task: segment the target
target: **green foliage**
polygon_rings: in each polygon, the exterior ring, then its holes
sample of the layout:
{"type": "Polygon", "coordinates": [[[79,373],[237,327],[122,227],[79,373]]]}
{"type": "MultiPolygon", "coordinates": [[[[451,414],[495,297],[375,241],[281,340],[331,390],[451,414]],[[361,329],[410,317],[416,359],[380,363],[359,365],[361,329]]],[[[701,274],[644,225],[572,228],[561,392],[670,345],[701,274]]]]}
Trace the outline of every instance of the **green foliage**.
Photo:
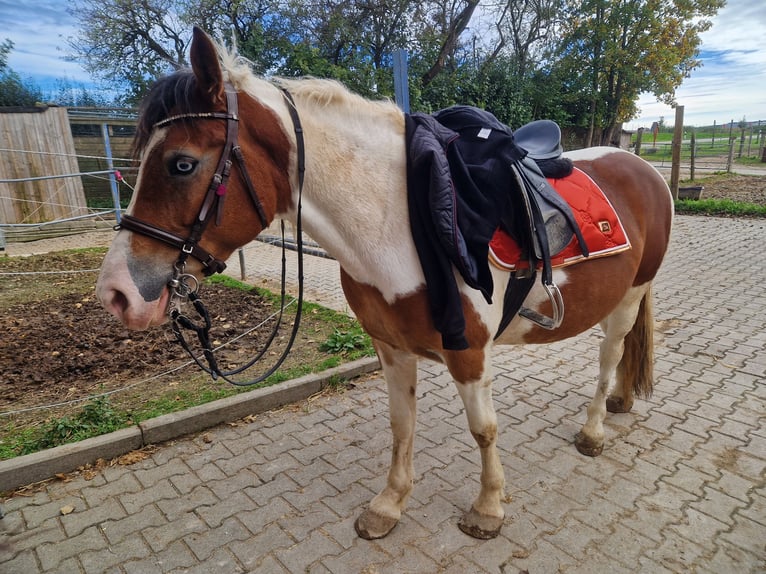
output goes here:
{"type": "Polygon", "coordinates": [[[730,200],[708,199],[700,200],[675,200],[676,213],[683,214],[700,215],[766,218],[766,206],[748,203],[735,202],[730,200]]]}
{"type": "Polygon", "coordinates": [[[66,417],[49,422],[39,435],[21,445],[21,455],[82,440],[117,430],[124,427],[128,422],[129,418],[126,413],[120,412],[112,408],[108,397],[99,397],[86,404],[79,413],[71,417],[66,417]]]}
{"type": "Polygon", "coordinates": [[[618,122],[634,117],[639,92],[650,92],[670,103],[679,84],[699,63],[700,34],[710,27],[710,18],[722,7],[723,0],[607,2],[603,0],[481,3],[482,9],[473,13],[478,1],[457,2],[398,0],[379,2],[352,0],[317,2],[249,0],[222,3],[215,0],[72,0],[70,11],[80,24],[78,35],[69,43],[74,55],[97,78],[123,89],[122,102],[136,104],[155,78],[187,64],[186,55],[194,23],[228,45],[236,44],[239,53],[252,62],[255,72],[264,75],[333,77],[366,97],[393,97],[391,58],[395,49],[406,46],[409,56],[410,103],[414,111],[433,111],[458,103],[472,104],[492,111],[501,120],[515,127],[542,116],[566,125],[602,131],[602,142],[608,142],[618,122]]]}
{"type": "Polygon", "coordinates": [[[578,91],[590,104],[587,117],[590,126],[604,128],[601,144],[608,144],[617,122],[629,120],[637,114],[636,103],[640,92],[650,92],[666,103],[673,104],[675,91],[687,75],[701,64],[698,58],[701,33],[710,28],[710,19],[724,4],[724,0],[693,0],[681,3],[670,0],[627,2],[607,2],[603,0],[588,0],[584,2],[569,0],[561,12],[562,20],[561,39],[556,48],[557,56],[555,66],[563,70],[566,78],[581,78],[583,82],[578,91]]]}
{"type": "Polygon", "coordinates": [[[331,353],[344,355],[356,350],[363,349],[371,344],[368,336],[359,327],[345,331],[335,329],[332,335],[325,342],[320,345],[320,350],[331,353]]]}
{"type": "Polygon", "coordinates": [[[8,67],[8,56],[13,49],[14,45],[12,41],[6,39],[0,45],[0,107],[7,106],[33,106],[42,100],[42,96],[39,88],[35,87],[31,82],[23,80],[21,76],[8,67]]]}

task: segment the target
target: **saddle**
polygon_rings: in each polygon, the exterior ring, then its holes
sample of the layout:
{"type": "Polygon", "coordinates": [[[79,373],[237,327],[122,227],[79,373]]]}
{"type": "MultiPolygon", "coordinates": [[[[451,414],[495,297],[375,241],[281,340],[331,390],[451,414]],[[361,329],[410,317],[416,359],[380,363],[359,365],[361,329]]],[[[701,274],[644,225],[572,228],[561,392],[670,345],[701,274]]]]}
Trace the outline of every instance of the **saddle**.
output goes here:
{"type": "Polygon", "coordinates": [[[498,335],[518,312],[547,329],[558,328],[563,318],[563,299],[552,278],[551,257],[563,249],[575,235],[587,257],[587,247],[568,205],[549,184],[546,177],[562,177],[571,172],[572,162],[561,158],[560,130],[554,122],[543,120],[528,124],[514,133],[490,113],[470,106],[454,106],[431,115],[417,113],[406,116],[408,151],[408,197],[412,232],[426,279],[435,327],[441,332],[445,349],[462,349],[468,346],[463,333],[465,325],[459,293],[451,271],[453,264],[468,285],[481,291],[487,301],[491,302],[492,280],[488,262],[488,243],[499,226],[516,240],[530,261],[529,269],[513,273],[504,297],[504,317],[498,335]],[[552,318],[521,307],[534,282],[539,263],[542,271],[541,279],[553,307],[552,318]]]}

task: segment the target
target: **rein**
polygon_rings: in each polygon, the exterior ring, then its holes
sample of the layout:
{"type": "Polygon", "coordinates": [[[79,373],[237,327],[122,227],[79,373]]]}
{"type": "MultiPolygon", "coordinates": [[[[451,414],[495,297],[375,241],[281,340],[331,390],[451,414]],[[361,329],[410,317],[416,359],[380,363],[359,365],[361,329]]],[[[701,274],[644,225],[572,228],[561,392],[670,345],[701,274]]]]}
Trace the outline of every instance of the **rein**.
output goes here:
{"type": "Polygon", "coordinates": [[[293,345],[299,329],[303,302],[303,249],[301,215],[301,205],[305,171],[305,149],[302,126],[292,96],[285,88],[281,88],[293,125],[296,138],[298,176],[299,183],[296,224],[298,264],[298,307],[291,334],[286,347],[276,362],[267,372],[252,380],[241,382],[229,378],[248,369],[261,359],[273,342],[281,325],[286,299],[286,251],[284,237],[284,220],[281,225],[282,239],[281,304],[277,321],[263,349],[252,359],[238,368],[227,371],[221,370],[215,357],[209,335],[211,324],[210,316],[198,294],[199,283],[195,276],[184,271],[189,255],[202,263],[204,276],[222,272],[226,267],[225,263],[199,246],[204,231],[215,213],[216,225],[220,227],[223,205],[232,165],[232,155],[239,167],[239,172],[259,217],[263,230],[268,226],[268,220],[248,172],[238,140],[238,116],[237,93],[227,82],[225,87],[227,112],[190,113],[174,115],[155,123],[154,128],[164,127],[178,120],[191,119],[226,120],[226,140],[216,169],[197,217],[186,239],[129,215],[123,215],[117,229],[123,228],[160,241],[180,249],[179,257],[174,264],[173,276],[168,284],[171,294],[167,310],[173,333],[178,341],[199,367],[215,379],[219,377],[236,386],[249,386],[263,381],[275,372],[285,360],[293,345]],[[183,329],[195,333],[202,348],[207,366],[193,352],[183,333],[183,329]],[[187,300],[191,303],[202,323],[197,323],[181,311],[182,303],[187,300]]]}

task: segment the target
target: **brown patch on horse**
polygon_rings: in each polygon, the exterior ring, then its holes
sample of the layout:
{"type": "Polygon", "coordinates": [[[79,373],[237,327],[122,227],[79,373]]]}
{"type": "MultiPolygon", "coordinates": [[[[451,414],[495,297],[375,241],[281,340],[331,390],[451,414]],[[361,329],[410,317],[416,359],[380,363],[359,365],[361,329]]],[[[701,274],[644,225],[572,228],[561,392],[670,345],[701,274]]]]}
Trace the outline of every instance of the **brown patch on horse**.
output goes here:
{"type": "MultiPolygon", "coordinates": [[[[560,327],[554,330],[548,330],[535,326],[522,336],[524,343],[533,344],[550,343],[574,336],[599,323],[619,304],[632,282],[632,273],[637,264],[636,259],[639,255],[633,249],[609,257],[584,261],[569,267],[564,272],[567,278],[558,285],[565,303],[565,312],[563,321],[560,327]],[[576,305],[568,302],[589,301],[587,305],[576,305]]],[[[552,312],[550,301],[546,301],[534,309],[547,316],[551,316],[552,312]]],[[[502,344],[503,339],[501,334],[498,342],[502,344]]],[[[516,318],[516,322],[526,319],[516,318]]]]}
{"type": "Polygon", "coordinates": [[[190,50],[190,61],[195,74],[198,80],[198,87],[202,92],[202,96],[207,98],[213,102],[223,104],[225,89],[220,65],[218,59],[217,48],[208,35],[199,28],[195,26],[193,30],[193,39],[190,50]]]}
{"type": "MultiPolygon", "coordinates": [[[[182,236],[186,236],[198,214],[226,139],[226,126],[224,120],[191,118],[169,124],[165,137],[145,160],[137,188],[142,200],[135,205],[133,216],[182,236]],[[175,177],[168,173],[168,164],[175,155],[191,157],[198,162],[198,171],[193,177],[183,178],[175,177]],[[154,193],[154,188],[162,186],[167,193],[154,193]]],[[[289,211],[294,205],[290,181],[292,146],[276,113],[245,93],[239,93],[237,114],[249,121],[239,123],[238,142],[247,166],[247,171],[269,222],[273,220],[276,213],[289,211]]],[[[220,226],[211,223],[207,228],[199,245],[224,260],[238,247],[254,239],[262,229],[259,216],[246,189],[240,165],[234,161],[229,179],[220,226]]],[[[132,245],[136,255],[155,248],[157,243],[134,235],[132,245]]],[[[179,109],[205,107],[199,102],[188,100],[179,109]]],[[[185,85],[189,82],[188,74],[180,74],[176,80],[185,85]]],[[[162,107],[158,102],[153,108],[152,114],[162,107]]],[[[225,111],[216,107],[204,111],[225,111]]]]}
{"type": "Polygon", "coordinates": [[[617,165],[609,155],[590,161],[576,161],[576,166],[586,172],[603,190],[618,213],[634,214],[634,219],[622,218],[634,250],[641,254],[640,262],[631,286],[639,286],[653,280],[658,271],[668,247],[673,213],[671,193],[663,194],[644,193],[648,187],[668,187],[660,174],[654,170],[647,170],[645,162],[632,154],[624,154],[623,160],[617,165]]]}
{"type": "Polygon", "coordinates": [[[441,335],[433,326],[425,286],[414,293],[400,298],[390,304],[386,302],[379,290],[373,286],[357,282],[341,268],[341,281],[348,303],[365,329],[373,339],[378,339],[397,349],[410,352],[429,359],[445,363],[456,380],[463,383],[477,382],[483,377],[485,361],[485,350],[490,338],[489,331],[468,299],[462,298],[466,326],[465,335],[469,343],[469,349],[458,351],[444,350],[441,343],[441,335]]]}

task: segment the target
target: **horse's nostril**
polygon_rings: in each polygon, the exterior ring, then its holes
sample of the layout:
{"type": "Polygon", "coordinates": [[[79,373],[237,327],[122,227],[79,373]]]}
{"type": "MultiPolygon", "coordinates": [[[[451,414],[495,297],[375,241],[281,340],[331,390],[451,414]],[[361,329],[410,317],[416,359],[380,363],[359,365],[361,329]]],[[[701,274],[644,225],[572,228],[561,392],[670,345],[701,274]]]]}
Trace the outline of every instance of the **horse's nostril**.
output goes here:
{"type": "Polygon", "coordinates": [[[115,308],[119,309],[122,313],[128,308],[129,304],[127,296],[123,292],[119,291],[115,291],[114,293],[112,302],[115,308]]]}
{"type": "Polygon", "coordinates": [[[113,289],[108,292],[107,296],[102,298],[102,304],[108,312],[121,320],[123,320],[125,313],[129,306],[129,301],[126,295],[120,290],[113,289]]]}

